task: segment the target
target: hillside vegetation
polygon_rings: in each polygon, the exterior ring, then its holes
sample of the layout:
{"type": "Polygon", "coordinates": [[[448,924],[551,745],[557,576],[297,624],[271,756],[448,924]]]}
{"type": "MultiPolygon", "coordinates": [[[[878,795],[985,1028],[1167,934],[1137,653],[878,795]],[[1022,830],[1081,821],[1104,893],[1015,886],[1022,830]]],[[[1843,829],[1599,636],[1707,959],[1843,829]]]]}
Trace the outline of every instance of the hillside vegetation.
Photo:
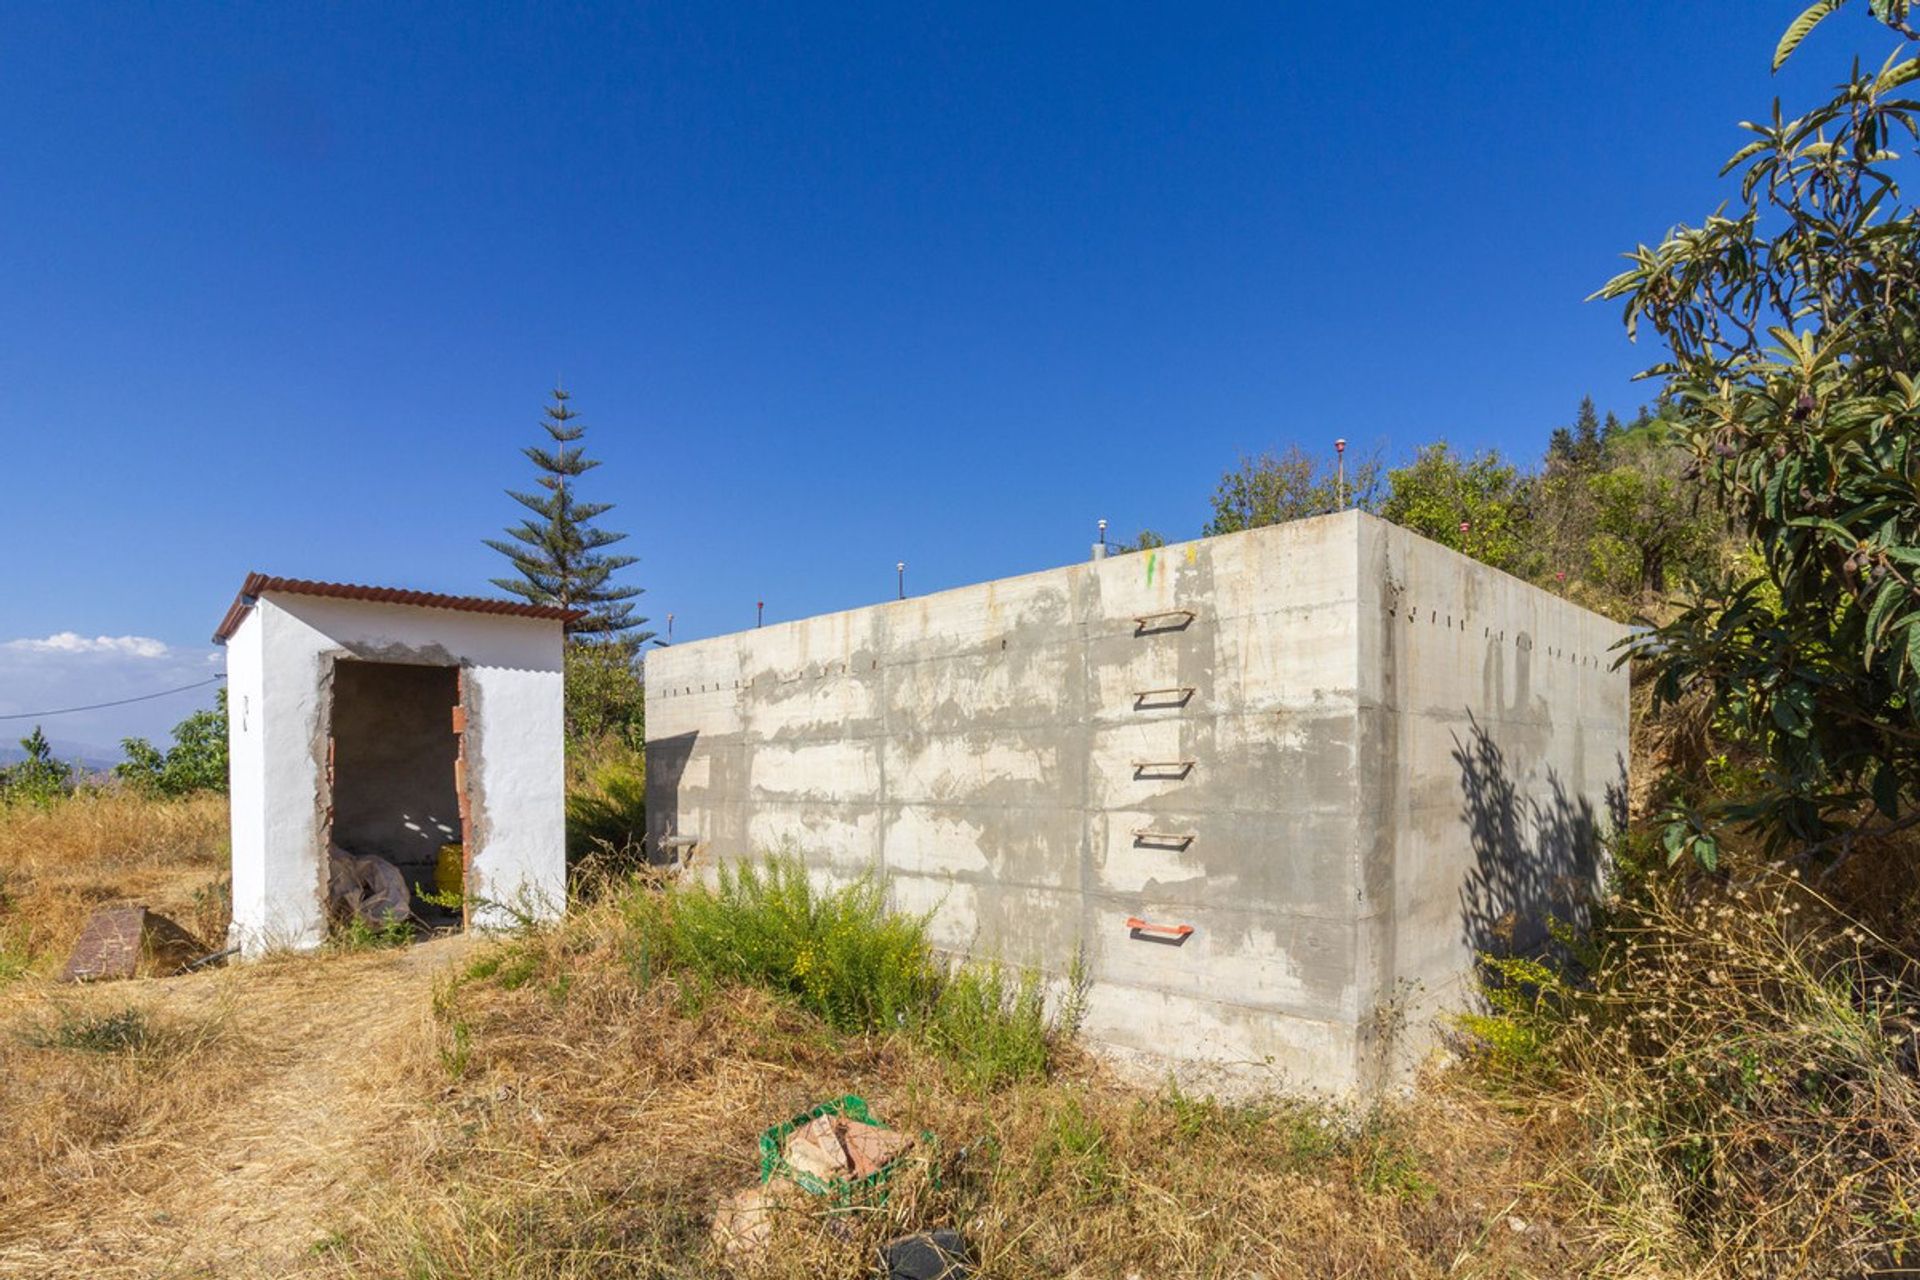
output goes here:
{"type": "MultiPolygon", "coordinates": [[[[986,1276],[1845,1277],[1920,1273],[1920,394],[1920,214],[1901,203],[1894,168],[1920,138],[1920,37],[1904,0],[1875,0],[1866,10],[1897,45],[1882,65],[1856,64],[1824,104],[1757,120],[1728,166],[1729,203],[1633,253],[1602,293],[1661,345],[1656,404],[1624,423],[1585,404],[1534,468],[1433,443],[1395,469],[1366,457],[1332,470],[1299,453],[1245,459],[1221,478],[1206,530],[1216,534],[1356,504],[1649,631],[1635,645],[1634,807],[1584,931],[1560,926],[1544,951],[1483,956],[1483,988],[1411,1095],[1362,1108],[1296,1096],[1226,1101],[1122,1084],[1075,1043],[1072,998],[1046,1006],[1032,974],[944,961],[874,883],[827,893],[778,861],[705,886],[657,879],[637,858],[645,792],[639,638],[572,642],[568,659],[573,909],[565,923],[492,939],[344,932],[321,954],[81,989],[51,980],[90,907],[138,898],[215,944],[226,927],[225,837],[214,721],[184,727],[172,751],[134,750],[115,785],[84,781],[34,733],[0,785],[0,1274],[39,1276],[869,1276],[877,1243],[907,1229],[958,1227],[986,1276]],[[756,1180],[758,1133],[810,1105],[851,1091],[917,1141],[882,1201],[782,1201],[760,1250],[724,1249],[710,1231],[718,1204],[756,1180]]],[[[536,557],[537,525],[506,545],[527,596],[591,604],[581,636],[621,636],[640,626],[610,557],[566,486],[590,466],[559,396],[546,449],[529,450],[549,497],[523,496],[566,555],[536,557]]],[[[1846,0],[1821,0],[1788,27],[1775,60],[1785,62],[1846,0]]]]}
{"type": "MultiPolygon", "coordinates": [[[[217,802],[107,795],[0,810],[0,857],[16,965],[0,991],[1,1271],[25,1275],[599,1276],[868,1275],[875,1243],[909,1228],[959,1226],[992,1276],[1637,1276],[1850,1275],[1912,1259],[1920,1132],[1908,975],[1884,970],[1897,940],[1842,920],[1790,875],[1712,890],[1649,872],[1582,953],[1580,973],[1519,959],[1494,965],[1494,1012],[1462,1027],[1466,1061],[1429,1072],[1413,1096],[1364,1110],[1293,1098],[1225,1101],[1121,1084],[1073,1043],[1070,1008],[1048,1018],[1016,971],[947,968],[871,886],[824,896],[779,864],[714,891],[637,879],[603,880],[563,925],[490,940],[454,937],[396,949],[345,936],[326,952],[177,977],[71,989],[48,980],[88,900],[133,894],[193,916],[220,872],[224,827],[217,802]],[[807,1201],[777,1215],[774,1247],[757,1256],[725,1255],[708,1236],[715,1204],[756,1179],[758,1132],[817,1101],[858,1092],[890,1123],[923,1137],[883,1203],[844,1213],[807,1201]]],[[[1890,900],[1885,920],[1914,918],[1890,900]]]]}
{"type": "MultiPolygon", "coordinates": [[[[0,1270],[23,1275],[703,1276],[729,1264],[755,1275],[869,1275],[874,1242],[912,1226],[958,1225],[993,1275],[1315,1275],[1575,1274],[1606,1252],[1547,1187],[1554,1165],[1542,1135],[1499,1099],[1441,1080],[1419,1100],[1359,1113],[1296,1100],[1235,1104],[1119,1085],[1044,1016],[1014,972],[950,972],[933,958],[918,921],[887,914],[870,889],[822,898],[779,871],[731,896],[631,881],[609,885],[560,927],[489,941],[452,938],[399,949],[350,947],[169,979],[61,989],[44,976],[75,921],[21,854],[47,839],[50,819],[90,820],[84,800],[63,811],[0,814],[0,858],[21,888],[7,916],[47,940],[30,973],[0,988],[0,1147],[11,1173],[0,1186],[0,1270]],[[924,1136],[882,1205],[840,1215],[806,1204],[777,1219],[777,1247],[757,1261],[727,1263],[708,1238],[715,1202],[756,1179],[758,1131],[817,1101],[858,1092],[891,1124],[924,1136]]],[[[223,836],[209,805],[139,800],[177,844],[137,889],[156,901],[189,902],[223,836]]],[[[57,884],[92,874],[105,890],[133,888],[104,849],[68,844],[57,884]]]]}

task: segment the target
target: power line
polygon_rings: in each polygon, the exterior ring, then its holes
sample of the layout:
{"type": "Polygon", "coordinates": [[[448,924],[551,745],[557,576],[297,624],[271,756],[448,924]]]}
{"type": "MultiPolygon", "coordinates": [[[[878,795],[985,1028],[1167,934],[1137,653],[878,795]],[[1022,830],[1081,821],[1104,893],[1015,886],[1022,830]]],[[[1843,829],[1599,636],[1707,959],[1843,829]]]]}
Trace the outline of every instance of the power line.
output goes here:
{"type": "Polygon", "coordinates": [[[213,684],[226,678],[224,674],[208,679],[171,689],[135,697],[87,705],[36,712],[0,714],[0,721],[36,719],[127,705],[151,700],[213,684]]]}

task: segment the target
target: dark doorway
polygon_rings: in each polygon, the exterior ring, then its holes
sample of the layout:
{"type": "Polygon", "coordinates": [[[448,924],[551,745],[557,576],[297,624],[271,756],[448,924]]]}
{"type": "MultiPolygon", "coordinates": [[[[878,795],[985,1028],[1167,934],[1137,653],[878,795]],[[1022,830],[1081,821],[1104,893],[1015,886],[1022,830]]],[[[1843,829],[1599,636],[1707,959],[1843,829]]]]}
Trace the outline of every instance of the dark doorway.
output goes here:
{"type": "Polygon", "coordinates": [[[396,865],[414,895],[413,910],[424,920],[443,924],[450,913],[421,901],[418,891],[435,889],[435,865],[442,846],[463,840],[458,778],[460,685],[457,668],[341,659],[334,667],[331,719],[332,843],[353,854],[378,856],[396,865]]]}

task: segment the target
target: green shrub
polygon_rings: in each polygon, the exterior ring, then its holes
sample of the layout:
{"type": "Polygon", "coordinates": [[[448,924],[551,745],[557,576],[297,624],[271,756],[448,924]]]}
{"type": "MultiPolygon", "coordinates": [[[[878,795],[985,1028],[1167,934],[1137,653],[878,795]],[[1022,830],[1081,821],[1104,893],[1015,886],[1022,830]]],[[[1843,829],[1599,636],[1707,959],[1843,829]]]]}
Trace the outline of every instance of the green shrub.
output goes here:
{"type": "Polygon", "coordinates": [[[154,795],[177,796],[203,791],[227,792],[229,775],[227,690],[219,689],[215,707],[194,712],[173,728],[173,745],[164,751],[143,738],[125,738],[121,745],[126,759],[114,767],[114,775],[133,787],[154,795]]]}
{"type": "Polygon", "coordinates": [[[928,1046],[954,1064],[958,1075],[968,1086],[985,1092],[1005,1083],[1042,1077],[1048,1064],[1051,1030],[1045,1009],[1045,991],[1040,973],[1030,969],[1013,972],[997,963],[984,966],[959,966],[948,976],[919,1030],[928,1046]]]}
{"type": "Polygon", "coordinates": [[[44,807],[71,794],[75,786],[75,769],[73,765],[54,758],[50,744],[37,725],[28,736],[19,740],[26,757],[12,765],[0,766],[0,804],[11,803],[33,804],[44,807]]]}
{"type": "Polygon", "coordinates": [[[625,639],[599,640],[570,639],[565,649],[564,708],[565,727],[570,751],[611,740],[635,752],[644,746],[644,685],[639,644],[625,639]]]}
{"type": "Polygon", "coordinates": [[[1358,1149],[1357,1183],[1365,1193],[1431,1201],[1438,1193],[1438,1184],[1422,1168],[1419,1156],[1407,1139],[1401,1127],[1387,1111],[1375,1109],[1366,1116],[1355,1139],[1358,1149]]]}
{"type": "Polygon", "coordinates": [[[817,885],[797,857],[773,856],[760,863],[720,868],[714,883],[638,881],[621,905],[625,927],[620,946],[625,965],[634,982],[646,987],[670,972],[679,982],[683,1001],[695,1005],[716,984],[748,983],[781,994],[843,1033],[896,1032],[912,1037],[952,1066],[957,1082],[980,1092],[1045,1075],[1053,1042],[1076,1027],[1082,978],[1076,963],[1059,1019],[1047,1017],[1045,980],[1039,972],[1000,965],[948,964],[937,955],[928,936],[928,916],[891,912],[879,881],[866,876],[832,889],[817,885]]]}
{"type": "Polygon", "coordinates": [[[768,858],[763,864],[721,868],[714,886],[681,886],[671,899],[670,934],[673,958],[708,979],[753,983],[785,994],[841,1031],[861,1031],[905,1027],[931,1004],[941,977],[926,931],[926,917],[890,913],[878,882],[864,877],[831,891],[816,888],[802,863],[792,858],[768,858]]]}
{"type": "MultiPolygon", "coordinates": [[[[1454,1021],[1483,1069],[1492,1077],[1516,1081],[1552,1069],[1552,1043],[1581,1011],[1587,995],[1584,985],[1603,960],[1600,939],[1607,937],[1605,913],[1600,913],[1599,929],[1585,933],[1571,923],[1555,918],[1546,923],[1552,946],[1543,954],[1507,956],[1485,953],[1480,956],[1482,1011],[1457,1015],[1454,1021]]],[[[1624,837],[1614,842],[1618,860],[1616,869],[1630,865],[1634,855],[1624,837]]]]}
{"type": "Polygon", "coordinates": [[[590,859],[606,874],[617,875],[644,864],[643,842],[646,831],[644,756],[637,750],[620,749],[582,763],[579,780],[569,787],[566,806],[568,867],[577,869],[590,859]]]}
{"type": "Polygon", "coordinates": [[[0,923],[0,984],[24,976],[31,968],[34,958],[24,926],[0,923]]]}
{"type": "Polygon", "coordinates": [[[1061,1179],[1070,1187],[1075,1205],[1083,1207],[1103,1201],[1118,1181],[1110,1159],[1106,1132],[1098,1117],[1090,1112],[1077,1094],[1068,1094],[1062,1104],[1049,1117],[1044,1132],[1034,1147],[1027,1176],[1036,1192],[1061,1179]]]}
{"type": "Polygon", "coordinates": [[[34,958],[29,931],[24,921],[8,919],[14,906],[5,874],[0,872],[0,983],[4,983],[25,975],[31,968],[34,958]]]}
{"type": "Polygon", "coordinates": [[[1546,1066],[1549,1041],[1564,1023],[1560,1001],[1566,982],[1559,970],[1536,958],[1482,955],[1482,993],[1488,1006],[1485,1011],[1458,1015],[1455,1025],[1467,1035],[1482,1065],[1498,1077],[1516,1077],[1530,1074],[1546,1066]]]}

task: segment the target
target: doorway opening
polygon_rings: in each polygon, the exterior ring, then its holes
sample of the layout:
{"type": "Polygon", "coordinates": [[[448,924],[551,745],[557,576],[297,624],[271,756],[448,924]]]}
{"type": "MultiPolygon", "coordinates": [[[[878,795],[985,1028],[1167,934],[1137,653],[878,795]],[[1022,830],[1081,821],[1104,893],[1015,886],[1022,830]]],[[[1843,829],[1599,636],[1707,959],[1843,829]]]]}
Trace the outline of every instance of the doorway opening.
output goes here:
{"type": "Polygon", "coordinates": [[[467,807],[464,786],[462,682],[459,668],[345,659],[334,665],[328,747],[330,791],[329,844],[353,855],[373,855],[393,864],[407,884],[413,918],[433,929],[460,925],[462,910],[422,898],[447,878],[437,874],[444,846],[457,845],[464,873],[467,807]]]}

